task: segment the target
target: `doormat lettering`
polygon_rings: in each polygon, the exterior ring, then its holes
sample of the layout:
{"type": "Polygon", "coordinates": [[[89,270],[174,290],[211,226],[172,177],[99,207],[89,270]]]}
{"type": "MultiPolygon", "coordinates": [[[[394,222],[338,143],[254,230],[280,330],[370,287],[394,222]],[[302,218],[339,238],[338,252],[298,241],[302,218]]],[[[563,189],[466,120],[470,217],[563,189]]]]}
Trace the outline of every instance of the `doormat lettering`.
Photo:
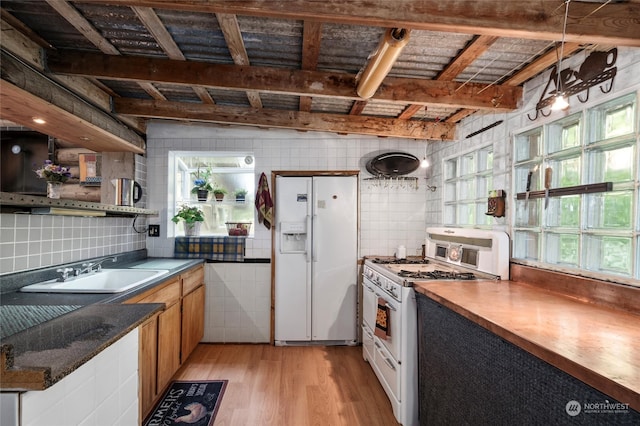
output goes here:
{"type": "Polygon", "coordinates": [[[212,426],[226,387],[228,380],[215,380],[213,381],[174,381],[148,416],[142,425],[146,426],[185,425],[212,426]]]}

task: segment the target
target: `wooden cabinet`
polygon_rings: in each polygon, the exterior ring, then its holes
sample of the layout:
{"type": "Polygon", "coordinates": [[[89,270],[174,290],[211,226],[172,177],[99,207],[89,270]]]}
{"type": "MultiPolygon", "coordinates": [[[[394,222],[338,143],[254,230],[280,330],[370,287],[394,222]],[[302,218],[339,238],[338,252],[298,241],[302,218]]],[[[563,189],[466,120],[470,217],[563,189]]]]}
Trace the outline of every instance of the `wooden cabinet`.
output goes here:
{"type": "Polygon", "coordinates": [[[199,266],[188,271],[126,301],[125,303],[165,303],[165,309],[157,315],[145,322],[140,328],[140,362],[139,373],[140,405],[141,419],[146,416],[175,373],[197,345],[202,338],[204,331],[204,266],[199,266]]]}
{"type": "Polygon", "coordinates": [[[139,394],[140,414],[139,418],[143,419],[152,407],[156,397],[157,379],[157,358],[158,336],[158,315],[155,315],[140,326],[139,337],[139,394]]]}
{"type": "Polygon", "coordinates": [[[187,295],[183,297],[182,328],[182,363],[186,360],[201,340],[204,334],[204,317],[205,301],[204,297],[205,291],[204,286],[201,285],[187,295]]]}

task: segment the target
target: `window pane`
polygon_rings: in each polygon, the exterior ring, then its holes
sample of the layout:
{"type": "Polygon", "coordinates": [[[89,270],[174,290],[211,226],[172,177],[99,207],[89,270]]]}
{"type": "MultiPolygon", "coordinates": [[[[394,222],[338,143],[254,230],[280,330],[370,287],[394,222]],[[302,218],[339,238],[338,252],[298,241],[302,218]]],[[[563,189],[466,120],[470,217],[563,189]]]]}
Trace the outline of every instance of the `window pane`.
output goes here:
{"type": "Polygon", "coordinates": [[[476,172],[475,153],[470,153],[464,155],[460,157],[460,171],[459,176],[463,176],[474,173],[476,172]]]}
{"type": "Polygon", "coordinates": [[[483,149],[478,152],[478,172],[486,171],[488,170],[492,170],[493,166],[493,151],[489,149],[483,149]]]}
{"type": "Polygon", "coordinates": [[[623,135],[633,132],[634,112],[633,104],[627,104],[629,105],[624,105],[618,108],[607,111],[605,118],[605,133],[604,137],[607,138],[623,135]]]}
{"type": "Polygon", "coordinates": [[[538,254],[539,242],[539,233],[526,231],[516,231],[514,235],[514,241],[513,245],[514,249],[514,257],[517,258],[529,260],[538,260],[539,258],[538,254]]]}
{"type": "Polygon", "coordinates": [[[450,182],[445,184],[445,189],[444,198],[445,202],[457,201],[455,200],[457,199],[456,192],[456,187],[457,187],[455,182],[450,182]]]}
{"type": "Polygon", "coordinates": [[[614,273],[625,275],[630,275],[632,270],[632,239],[625,237],[587,235],[585,238],[584,262],[585,268],[593,271],[614,273]]]}
{"type": "Polygon", "coordinates": [[[517,200],[516,205],[516,226],[540,226],[540,213],[541,199],[529,199],[528,202],[525,200],[517,200]]]}
{"type": "Polygon", "coordinates": [[[457,169],[457,159],[453,159],[445,162],[445,179],[448,180],[456,178],[458,176],[457,169]]]}
{"type": "Polygon", "coordinates": [[[617,192],[611,192],[592,194],[587,195],[587,227],[593,229],[632,229],[633,205],[633,191],[619,191],[617,192]]]}
{"type": "Polygon", "coordinates": [[[541,129],[536,129],[535,131],[522,135],[516,136],[515,147],[515,161],[518,162],[530,160],[534,159],[540,155],[541,139],[541,129]]]}
{"type": "Polygon", "coordinates": [[[548,226],[553,227],[578,228],[580,221],[580,201],[581,199],[579,195],[574,196],[554,197],[550,199],[547,220],[548,226]]]}
{"type": "Polygon", "coordinates": [[[603,104],[590,110],[589,114],[590,138],[591,143],[628,134],[633,134],[637,125],[635,121],[636,111],[636,103],[634,94],[629,95],[603,104]]]}
{"type": "Polygon", "coordinates": [[[577,267],[579,259],[579,238],[577,234],[548,233],[546,236],[545,253],[545,260],[549,263],[577,267]]]}
{"type": "Polygon", "coordinates": [[[573,158],[554,159],[549,162],[549,166],[552,167],[552,177],[551,188],[558,188],[579,185],[580,183],[580,170],[581,164],[580,157],[571,157],[573,158]]]}
{"type": "Polygon", "coordinates": [[[481,202],[476,204],[476,211],[477,225],[492,225],[492,216],[486,214],[488,209],[487,202],[481,202]]]}
{"type": "Polygon", "coordinates": [[[443,218],[443,223],[449,225],[456,224],[457,222],[456,213],[456,209],[455,205],[447,205],[444,207],[443,218]]]}
{"type": "Polygon", "coordinates": [[[478,196],[475,190],[475,179],[471,178],[472,179],[467,179],[459,181],[459,200],[465,200],[474,199],[478,196]]]}
{"type": "Polygon", "coordinates": [[[635,145],[631,145],[620,148],[600,151],[601,150],[589,152],[590,160],[590,175],[587,180],[591,183],[610,182],[627,182],[633,180],[633,166],[635,155],[635,145]]]}
{"type": "Polygon", "coordinates": [[[570,148],[580,146],[581,142],[580,135],[580,122],[574,117],[549,125],[547,148],[546,153],[555,153],[570,148]]]}
{"type": "Polygon", "coordinates": [[[478,176],[476,184],[476,194],[475,198],[482,198],[487,197],[490,189],[492,189],[492,176],[478,176]]]}
{"type": "Polygon", "coordinates": [[[471,225],[475,224],[475,204],[469,203],[462,203],[458,204],[457,211],[457,223],[461,225],[471,225]]]}

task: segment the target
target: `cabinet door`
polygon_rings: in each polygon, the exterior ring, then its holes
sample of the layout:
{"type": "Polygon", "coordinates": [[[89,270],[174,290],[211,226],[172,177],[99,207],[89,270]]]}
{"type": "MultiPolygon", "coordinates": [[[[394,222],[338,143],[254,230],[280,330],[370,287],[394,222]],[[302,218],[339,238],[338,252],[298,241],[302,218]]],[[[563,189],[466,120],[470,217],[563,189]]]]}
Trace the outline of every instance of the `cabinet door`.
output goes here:
{"type": "Polygon", "coordinates": [[[144,419],[153,406],[157,393],[156,385],[157,381],[156,370],[157,372],[157,342],[158,336],[157,332],[158,320],[158,315],[155,315],[140,326],[139,337],[140,346],[139,353],[139,375],[140,397],[140,419],[144,419]]]}
{"type": "Polygon", "coordinates": [[[190,293],[183,297],[182,328],[182,362],[184,362],[202,339],[204,332],[205,286],[200,286],[190,293]]]}
{"type": "Polygon", "coordinates": [[[181,306],[179,302],[168,307],[159,315],[158,324],[158,356],[157,389],[158,393],[162,392],[174,374],[180,366],[181,334],[181,306]]]}

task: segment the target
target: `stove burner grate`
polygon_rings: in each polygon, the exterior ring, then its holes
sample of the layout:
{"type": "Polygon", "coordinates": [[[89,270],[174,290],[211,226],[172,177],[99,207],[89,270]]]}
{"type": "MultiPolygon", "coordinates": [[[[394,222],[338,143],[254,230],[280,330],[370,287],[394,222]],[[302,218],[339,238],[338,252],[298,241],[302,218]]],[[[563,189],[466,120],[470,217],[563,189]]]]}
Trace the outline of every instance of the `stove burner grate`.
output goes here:
{"type": "Polygon", "coordinates": [[[444,271],[440,270],[428,271],[414,271],[400,270],[397,275],[404,278],[424,279],[439,280],[475,280],[476,276],[472,273],[467,273],[444,271]]]}
{"type": "Polygon", "coordinates": [[[371,260],[371,262],[377,264],[428,264],[430,260],[424,259],[389,259],[375,258],[371,260]]]}

